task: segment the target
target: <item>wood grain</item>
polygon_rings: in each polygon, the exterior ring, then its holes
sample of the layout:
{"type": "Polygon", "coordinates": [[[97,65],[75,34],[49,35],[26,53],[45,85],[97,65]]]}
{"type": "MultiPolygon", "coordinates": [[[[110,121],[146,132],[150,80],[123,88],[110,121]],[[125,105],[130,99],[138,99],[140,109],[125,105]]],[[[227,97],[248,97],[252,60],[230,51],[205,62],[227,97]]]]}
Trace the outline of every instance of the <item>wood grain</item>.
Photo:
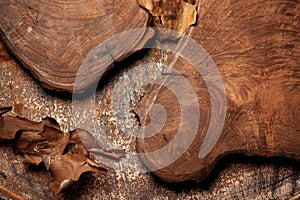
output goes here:
{"type": "MultiPolygon", "coordinates": [[[[195,75],[193,68],[184,61],[179,59],[175,65],[175,69],[185,75],[191,83],[199,97],[202,119],[197,140],[183,156],[169,167],[155,173],[168,181],[179,181],[189,179],[202,179],[210,172],[212,167],[218,159],[228,153],[237,152],[243,152],[247,154],[255,154],[267,156],[282,155],[299,159],[299,120],[299,99],[297,95],[299,88],[299,41],[298,37],[299,23],[299,3],[295,1],[250,1],[203,1],[199,12],[198,23],[192,32],[191,36],[204,46],[217,63],[225,83],[228,101],[227,119],[220,141],[207,159],[193,159],[197,154],[206,129],[210,114],[210,107],[209,98],[205,84],[199,75],[195,75]],[[268,103],[264,102],[267,98],[268,103]]],[[[177,126],[180,122],[178,118],[178,104],[171,99],[172,93],[165,88],[157,87],[157,91],[163,95],[155,101],[167,104],[170,117],[169,126],[171,130],[163,130],[162,134],[158,134],[155,139],[138,140],[138,148],[141,153],[150,150],[158,144],[162,146],[173,137],[177,126]]],[[[149,165],[156,164],[153,160],[143,160],[149,165]]],[[[33,32],[29,27],[28,31],[33,32]]],[[[46,82],[42,83],[47,86],[46,82]]]]}
{"type": "MultiPolygon", "coordinates": [[[[56,0],[45,1],[25,0],[27,1],[14,0],[0,1],[0,34],[2,38],[11,51],[22,63],[42,84],[45,88],[61,91],[67,91],[71,92],[73,89],[73,83],[79,68],[89,52],[97,45],[114,35],[123,31],[135,28],[145,27],[148,21],[148,13],[139,7],[135,1],[129,0],[120,1],[116,2],[107,0],[103,1],[95,0],[60,1],[56,0]]],[[[94,74],[96,78],[87,78],[82,80],[77,89],[82,91],[91,84],[99,79],[103,72],[103,68],[99,67],[96,69],[90,69],[89,74],[94,74]]],[[[135,37],[136,45],[145,43],[143,39],[145,35],[142,33],[135,37]]]]}
{"type": "MultiPolygon", "coordinates": [[[[0,150],[0,185],[20,195],[27,199],[71,200],[82,199],[200,199],[288,199],[300,193],[300,169],[299,164],[289,159],[268,159],[261,157],[227,156],[220,160],[211,173],[210,178],[198,183],[172,183],[166,184],[148,173],[142,173],[136,176],[125,172],[116,173],[110,169],[106,177],[100,174],[83,174],[79,180],[68,190],[55,197],[47,185],[53,180],[43,167],[31,168],[24,164],[22,156],[15,154],[9,144],[1,141],[0,150]]],[[[0,81],[1,105],[16,105],[14,112],[28,119],[39,121],[40,117],[51,116],[61,123],[66,131],[73,129],[72,120],[68,117],[73,113],[68,109],[72,106],[71,101],[51,95],[45,92],[19,64],[7,54],[7,50],[0,41],[0,81]]],[[[131,92],[138,92],[142,83],[132,84],[132,82],[141,81],[153,75],[154,64],[143,68],[137,67],[140,63],[147,63],[156,62],[152,54],[140,61],[129,64],[121,63],[121,74],[117,74],[112,77],[102,90],[98,90],[96,94],[99,98],[100,110],[105,110],[108,114],[94,121],[93,124],[99,124],[107,134],[112,130],[119,131],[113,127],[111,120],[118,108],[113,108],[107,103],[113,100],[110,90],[122,90],[124,85],[134,85],[131,90],[124,90],[124,102],[134,101],[138,102],[141,96],[131,92]]],[[[128,145],[128,140],[122,140],[123,132],[116,132],[114,139],[122,146],[128,145]]],[[[122,123],[133,115],[129,114],[117,122],[122,123]]],[[[6,199],[7,193],[1,190],[0,197],[6,199]]],[[[135,143],[133,139],[130,143],[130,149],[135,149],[135,143]]],[[[138,127],[138,123],[133,125],[138,127]]],[[[160,54],[157,52],[158,59],[160,54]]],[[[131,58],[135,60],[136,56],[131,58]]],[[[134,105],[130,107],[131,111],[134,105]]]]}
{"type": "MultiPolygon", "coordinates": [[[[202,76],[196,71],[194,67],[182,58],[178,59],[172,67],[188,80],[197,96],[201,119],[199,126],[190,118],[190,124],[182,124],[180,105],[172,92],[167,88],[156,85],[149,94],[144,97],[135,110],[140,117],[143,127],[151,123],[148,113],[152,105],[157,104],[163,105],[167,113],[167,120],[164,127],[155,136],[137,139],[137,150],[142,153],[148,153],[158,150],[170,143],[174,138],[180,126],[184,126],[187,132],[198,128],[198,132],[193,142],[185,152],[175,161],[166,167],[153,172],[162,179],[171,182],[190,180],[201,180],[206,177],[220,158],[229,153],[243,153],[247,155],[276,156],[284,156],[300,160],[300,118],[299,114],[300,104],[300,42],[299,38],[300,22],[300,2],[295,0],[275,1],[269,0],[265,1],[255,0],[230,1],[202,0],[198,14],[197,25],[191,29],[190,37],[203,46],[216,63],[224,82],[227,102],[225,123],[218,142],[211,152],[203,158],[199,158],[198,153],[207,131],[211,114],[211,106],[210,97],[205,83],[202,76]]],[[[142,156],[143,160],[150,169],[160,166],[168,157],[164,156],[157,157],[142,156]]],[[[169,150],[171,155],[179,151],[174,144],[169,150]]],[[[166,79],[170,81],[177,77],[169,74],[166,79]]],[[[183,134],[181,143],[187,140],[183,134]]]]}

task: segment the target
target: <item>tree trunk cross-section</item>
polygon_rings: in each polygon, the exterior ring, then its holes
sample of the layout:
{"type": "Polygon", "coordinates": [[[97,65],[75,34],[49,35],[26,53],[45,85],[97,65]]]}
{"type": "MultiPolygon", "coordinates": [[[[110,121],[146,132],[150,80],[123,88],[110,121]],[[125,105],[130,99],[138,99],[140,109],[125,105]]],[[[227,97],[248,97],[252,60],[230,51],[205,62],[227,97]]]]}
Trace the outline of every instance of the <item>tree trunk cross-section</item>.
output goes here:
{"type": "MultiPolygon", "coordinates": [[[[189,82],[197,97],[197,103],[193,103],[191,98],[187,98],[180,103],[172,90],[160,85],[153,86],[152,91],[144,97],[135,110],[145,127],[150,127],[151,121],[161,121],[154,118],[161,117],[161,110],[157,111],[150,108],[156,104],[163,106],[166,111],[166,122],[161,130],[153,136],[149,137],[146,132],[137,142],[138,151],[142,153],[148,153],[157,151],[168,145],[168,155],[143,154],[142,159],[150,169],[157,169],[154,173],[166,181],[202,180],[210,172],[217,160],[229,153],[243,153],[249,155],[276,156],[285,156],[300,160],[300,59],[300,42],[299,38],[300,22],[300,2],[295,0],[283,1],[277,1],[269,0],[265,1],[255,0],[251,1],[211,0],[203,0],[201,3],[196,26],[191,28],[189,36],[203,46],[215,62],[222,77],[226,94],[226,119],[220,137],[212,150],[202,158],[198,153],[205,140],[212,114],[212,106],[211,97],[208,91],[206,82],[190,63],[181,58],[177,59],[172,67],[189,82]],[[191,136],[190,131],[198,129],[197,135],[186,151],[177,159],[166,167],[161,167],[169,157],[181,151],[182,146],[191,136]],[[185,131],[181,137],[180,142],[172,143],[178,131],[182,126],[185,131]],[[197,119],[191,118],[198,105],[200,109],[200,120],[199,127],[197,119]],[[190,119],[181,119],[182,112],[190,113],[190,119]],[[185,110],[181,110],[183,105],[188,105],[185,110]]],[[[219,92],[223,90],[216,85],[213,93],[216,97],[216,105],[221,104],[222,97],[219,92]]],[[[164,76],[167,82],[176,82],[178,75],[169,74],[164,76]]],[[[215,74],[208,74],[208,79],[215,80],[215,74]]],[[[185,94],[186,90],[182,89],[181,95],[185,94]]],[[[215,125],[222,122],[217,121],[215,125]]],[[[182,84],[177,87],[182,88],[182,84]]],[[[217,110],[221,116],[221,111],[217,110]]]]}
{"type": "MultiPolygon", "coordinates": [[[[99,174],[85,174],[66,191],[57,195],[53,194],[47,185],[53,180],[44,168],[33,169],[23,163],[24,158],[14,153],[13,149],[4,142],[0,146],[0,191],[3,186],[27,199],[67,200],[109,199],[153,199],[288,199],[299,196],[300,186],[300,176],[299,165],[291,160],[282,159],[248,158],[238,155],[234,159],[226,157],[219,162],[209,178],[201,183],[182,183],[174,188],[172,183],[166,184],[158,180],[148,173],[142,173],[134,176],[130,173],[109,171],[106,176],[99,174]]],[[[1,106],[8,105],[14,105],[14,112],[28,119],[39,121],[42,117],[50,116],[59,121],[65,131],[73,130],[72,121],[68,116],[72,115],[70,109],[72,105],[70,101],[45,92],[19,64],[9,55],[1,40],[0,45],[0,102],[1,106]]],[[[111,125],[112,113],[117,111],[106,104],[111,100],[111,89],[123,90],[125,85],[136,85],[131,91],[138,92],[142,86],[140,81],[153,75],[152,70],[157,66],[151,65],[143,68],[137,67],[139,63],[130,65],[122,63],[122,74],[116,75],[100,90],[96,94],[99,98],[100,109],[109,114],[102,117],[97,121],[92,122],[102,124],[103,130],[108,133],[112,130],[111,125]]],[[[140,97],[125,89],[122,98],[138,102],[140,97]]],[[[122,140],[123,133],[117,132],[114,140],[122,146],[128,144],[128,140],[122,140]]],[[[154,56],[146,56],[142,63],[149,63],[154,56]]],[[[124,119],[117,123],[122,123],[132,115],[126,115],[124,119]]],[[[135,143],[133,139],[129,146],[135,149],[135,143]]],[[[6,199],[5,194],[0,193],[0,198],[6,199]]]]}
{"type": "MultiPolygon", "coordinates": [[[[204,140],[210,119],[212,104],[205,80],[184,58],[178,58],[171,66],[178,72],[190,83],[197,97],[201,119],[198,127],[194,126],[195,120],[191,119],[190,124],[185,124],[186,132],[197,129],[197,134],[195,139],[188,149],[179,159],[167,166],[154,172],[158,176],[164,180],[172,182],[194,179],[201,180],[208,175],[217,161],[226,154],[233,153],[243,153],[248,155],[279,156],[289,157],[300,160],[299,114],[300,108],[299,88],[300,82],[299,19],[300,2],[295,0],[281,1],[258,1],[203,0],[198,8],[197,24],[188,31],[190,37],[203,46],[215,62],[222,77],[225,86],[227,103],[226,108],[226,120],[220,137],[216,145],[209,154],[199,159],[199,149],[204,140]]],[[[137,5],[136,1],[122,1],[118,2],[104,1],[47,1],[42,3],[31,0],[23,1],[0,1],[0,25],[2,37],[6,44],[16,56],[41,82],[45,87],[57,90],[72,91],[74,80],[78,70],[89,51],[97,45],[115,34],[133,28],[146,26],[148,19],[148,13],[137,5]]],[[[153,85],[151,92],[144,97],[135,110],[139,116],[143,126],[150,122],[148,112],[153,104],[160,104],[164,106],[167,113],[167,120],[165,126],[155,136],[137,139],[137,150],[142,153],[152,152],[167,145],[175,137],[178,127],[182,125],[180,117],[180,105],[171,91],[164,87],[153,85]]],[[[166,158],[153,159],[149,157],[141,157],[149,168],[157,166],[166,158]]],[[[136,40],[136,46],[144,44],[148,36],[142,33],[136,40]]],[[[82,90],[89,86],[94,80],[86,80],[81,83],[82,90]]],[[[171,82],[176,75],[168,74],[162,76],[171,82]]],[[[171,152],[177,152],[176,145],[170,148],[171,152]]],[[[101,69],[89,73],[102,74],[101,69]]],[[[218,95],[218,87],[214,94],[218,95]]],[[[189,104],[189,98],[184,101],[189,104]]],[[[192,105],[188,111],[193,111],[192,105]]]]}
{"type": "MultiPolygon", "coordinates": [[[[116,1],[102,0],[79,0],[75,1],[69,0],[65,1],[49,0],[43,1],[25,0],[6,0],[0,2],[0,31],[3,39],[12,52],[31,72],[45,87],[56,90],[72,92],[74,80],[83,61],[91,49],[105,40],[118,33],[135,28],[145,27],[148,20],[148,14],[145,10],[141,9],[135,1],[129,0],[116,1]]],[[[79,90],[83,90],[97,80],[95,77],[96,80],[90,79],[83,80],[78,87],[79,90]]],[[[136,45],[143,45],[143,38],[145,35],[142,33],[135,38],[136,45]]],[[[101,67],[97,69],[90,69],[89,74],[99,75],[103,73],[101,67]]]]}

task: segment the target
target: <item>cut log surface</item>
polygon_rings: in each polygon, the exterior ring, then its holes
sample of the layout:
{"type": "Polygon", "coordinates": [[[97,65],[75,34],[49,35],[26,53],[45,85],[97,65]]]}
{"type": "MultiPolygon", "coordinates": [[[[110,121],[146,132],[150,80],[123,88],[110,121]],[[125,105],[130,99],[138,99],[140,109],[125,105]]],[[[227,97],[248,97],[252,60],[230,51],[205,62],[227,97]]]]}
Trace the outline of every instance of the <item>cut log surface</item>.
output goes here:
{"type": "MultiPolygon", "coordinates": [[[[19,196],[28,199],[188,199],[280,199],[299,198],[300,184],[299,163],[291,159],[276,158],[272,159],[239,156],[233,157],[222,157],[226,154],[234,152],[267,156],[285,156],[299,159],[299,37],[299,1],[257,1],[201,0],[196,26],[189,31],[190,36],[205,48],[214,60],[222,76],[226,91],[227,105],[225,126],[219,140],[212,152],[202,159],[198,157],[199,150],[206,134],[211,115],[211,97],[203,77],[183,58],[179,58],[172,66],[190,83],[197,97],[201,117],[196,138],[190,147],[180,158],[170,165],[154,173],[166,181],[180,181],[190,179],[203,179],[212,170],[215,163],[220,160],[211,175],[203,183],[187,182],[176,184],[167,184],[148,174],[123,171],[109,171],[107,177],[95,174],[85,174],[72,188],[57,196],[53,195],[47,187],[50,177],[41,169],[33,169],[25,165],[6,142],[0,146],[0,189],[3,195],[19,196]]],[[[66,14],[62,19],[53,10],[80,7],[73,14],[87,17],[96,13],[91,11],[97,7],[92,5],[89,12],[81,13],[92,1],[84,5],[74,1],[49,1],[42,3],[28,0],[26,1],[0,1],[0,13],[1,17],[0,24],[4,42],[23,64],[47,87],[51,89],[71,91],[75,74],[64,76],[62,83],[57,78],[69,73],[76,62],[80,63],[81,56],[103,40],[83,43],[90,46],[83,53],[80,45],[84,40],[75,40],[78,48],[73,47],[70,40],[85,34],[75,29],[85,23],[75,23],[69,31],[63,28],[76,20],[66,14]],[[51,34],[55,39],[42,41],[47,44],[36,44],[41,40],[35,39],[51,34]],[[35,24],[41,23],[45,28],[42,33],[36,35],[35,24]],[[29,66],[40,66],[44,65],[41,74],[29,66]],[[55,20],[68,21],[56,27],[55,20]],[[35,59],[25,60],[38,54],[37,62],[30,63],[35,59]],[[26,54],[16,47],[31,49],[26,54]],[[65,39],[57,40],[61,32],[65,39]],[[66,69],[64,74],[56,73],[62,69],[66,69]],[[76,53],[71,57],[71,46],[76,53]],[[48,79],[42,76],[49,74],[53,76],[48,79]],[[60,59],[52,55],[58,55],[65,59],[60,59]],[[42,55],[46,60],[40,60],[42,55]]],[[[155,77],[163,54],[152,52],[142,59],[140,54],[136,54],[127,61],[119,63],[122,72],[110,74],[108,83],[96,92],[97,105],[94,106],[97,118],[89,120],[92,125],[101,127],[108,136],[128,152],[135,151],[135,138],[125,133],[137,135],[140,126],[132,112],[135,105],[144,94],[141,89],[145,80],[155,77]],[[124,115],[119,114],[124,102],[129,104],[124,115]]],[[[57,119],[64,131],[74,128],[71,98],[50,95],[41,89],[0,44],[0,106],[14,105],[14,113],[37,122],[46,115],[57,119]]],[[[158,103],[164,106],[168,116],[165,127],[153,137],[137,140],[138,152],[151,152],[168,144],[174,137],[181,122],[180,115],[180,105],[171,91],[166,88],[154,85],[152,91],[144,97],[136,109],[143,125],[151,123],[147,112],[152,105],[158,103]]],[[[115,12],[117,6],[121,8],[115,21],[111,22],[111,35],[115,34],[114,30],[120,26],[127,27],[134,22],[126,17],[117,23],[124,12],[135,17],[143,14],[142,21],[135,22],[142,26],[146,24],[148,13],[144,10],[134,6],[135,1],[119,2],[109,2],[106,6],[115,12]],[[130,12],[131,3],[139,12],[130,12]]],[[[160,163],[163,157],[155,161],[143,156],[143,161],[150,167],[160,163]]],[[[170,81],[179,75],[163,73],[163,77],[170,81]]],[[[99,37],[91,34],[86,40],[95,40],[99,37]]],[[[83,82],[82,88],[88,86],[92,80],[85,80],[89,83],[83,82]]],[[[94,5],[102,5],[104,1],[94,1],[94,5]]],[[[88,18],[100,21],[101,16],[88,18]]],[[[190,125],[186,131],[197,129],[190,125]]],[[[137,161],[132,165],[143,165],[137,161]]],[[[80,116],[73,116],[80,120],[80,116]]],[[[186,103],[191,103],[187,98],[186,103]]]]}
{"type": "MultiPolygon", "coordinates": [[[[70,0],[65,1],[49,0],[42,1],[28,0],[24,1],[14,0],[0,1],[0,31],[3,39],[11,51],[31,72],[46,88],[62,91],[67,91],[71,92],[73,89],[73,84],[79,68],[89,52],[97,45],[116,34],[129,29],[145,27],[148,20],[148,15],[146,11],[140,8],[136,2],[131,0],[120,1],[98,0],[78,0],[74,1],[70,0]]],[[[83,79],[76,89],[83,90],[91,84],[99,79],[102,74],[104,69],[100,67],[95,69],[91,67],[87,73],[94,74],[94,78],[83,79]]],[[[144,33],[135,36],[136,45],[143,43],[144,33]]]]}
{"type": "MultiPolygon", "coordinates": [[[[210,133],[208,140],[218,139],[215,147],[201,158],[199,151],[207,135],[209,124],[215,122],[214,127],[223,122],[212,118],[212,107],[222,104],[221,86],[215,85],[213,94],[208,92],[209,85],[203,80],[217,80],[216,74],[201,75],[185,58],[180,58],[171,66],[190,83],[197,97],[197,103],[193,102],[191,97],[179,102],[173,91],[160,85],[154,86],[151,92],[144,97],[135,110],[141,119],[143,126],[147,127],[151,121],[149,115],[151,109],[151,116],[162,116],[159,112],[155,113],[151,108],[154,104],[159,104],[165,107],[167,119],[163,128],[151,137],[145,135],[137,141],[138,151],[145,154],[141,157],[150,169],[158,169],[154,173],[164,180],[171,182],[183,181],[192,179],[201,180],[208,175],[217,160],[229,153],[243,153],[249,155],[276,156],[285,156],[300,160],[300,67],[300,42],[299,38],[300,24],[300,2],[296,0],[275,1],[271,0],[261,1],[202,0],[198,14],[197,25],[190,30],[190,36],[204,48],[214,61],[220,73],[225,88],[226,98],[226,119],[220,137],[217,132],[210,133]],[[168,158],[176,154],[183,154],[167,166],[162,167],[168,158]],[[185,131],[181,137],[180,142],[173,142],[177,136],[178,130],[183,127],[185,131]],[[190,146],[188,142],[191,132],[197,128],[198,132],[190,146]],[[194,118],[193,112],[199,105],[200,111],[200,122],[194,118]],[[168,154],[149,154],[161,149],[168,146],[168,154]],[[190,118],[182,118],[182,112],[190,113],[190,118]],[[187,151],[181,152],[185,142],[188,146],[187,151]],[[216,95],[215,105],[212,105],[212,95],[216,95]]],[[[168,83],[178,79],[178,75],[169,74],[164,77],[168,83]]],[[[182,89],[181,96],[185,92],[181,84],[177,85],[182,89]]],[[[221,110],[216,110],[218,115],[222,115],[221,110]]],[[[206,65],[205,58],[199,57],[206,65]]]]}
{"type": "MultiPolygon", "coordinates": [[[[135,173],[109,170],[107,176],[99,174],[83,174],[77,182],[73,183],[72,187],[58,195],[54,195],[48,187],[49,182],[53,181],[50,174],[43,167],[33,168],[23,163],[24,158],[14,152],[12,147],[3,141],[0,146],[0,199],[9,197],[38,200],[45,199],[53,200],[102,199],[213,199],[286,199],[299,197],[300,187],[300,165],[288,159],[279,159],[251,158],[240,156],[233,158],[228,157],[220,160],[208,179],[200,183],[190,182],[192,183],[168,184],[162,182],[149,173],[135,173]]],[[[156,62],[160,56],[159,52],[154,54],[147,54],[146,58],[138,62],[123,62],[119,67],[123,70],[111,77],[101,90],[96,91],[97,105],[95,109],[98,119],[89,121],[94,125],[103,129],[105,133],[112,137],[119,147],[126,147],[126,152],[135,151],[135,137],[131,138],[127,133],[137,134],[139,124],[132,113],[134,107],[144,93],[140,93],[143,81],[155,77],[156,62]],[[116,102],[120,107],[112,107],[116,93],[111,91],[116,91],[120,100],[116,102]],[[125,115],[120,114],[123,104],[128,104],[125,115]],[[141,63],[148,64],[143,67],[138,67],[141,63]]],[[[73,123],[72,112],[72,101],[68,98],[63,98],[45,92],[35,80],[8,54],[7,50],[0,42],[0,106],[14,105],[14,109],[9,114],[15,113],[28,119],[38,121],[45,117],[50,116],[57,120],[65,132],[70,131],[75,128],[73,123]]],[[[139,160],[131,163],[135,165],[143,165],[139,160]]],[[[137,54],[131,58],[136,58],[137,54]]]]}

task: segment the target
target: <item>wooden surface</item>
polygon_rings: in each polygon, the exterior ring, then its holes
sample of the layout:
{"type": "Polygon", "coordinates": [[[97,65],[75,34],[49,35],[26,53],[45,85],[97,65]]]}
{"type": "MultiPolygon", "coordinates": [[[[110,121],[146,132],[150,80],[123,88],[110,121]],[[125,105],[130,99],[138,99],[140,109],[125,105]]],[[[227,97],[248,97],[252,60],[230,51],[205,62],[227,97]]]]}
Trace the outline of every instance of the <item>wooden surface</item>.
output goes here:
{"type": "MultiPolygon", "coordinates": [[[[45,87],[56,90],[72,92],[73,88],[73,83],[78,71],[87,55],[95,46],[117,33],[135,28],[145,27],[148,21],[148,14],[142,9],[138,5],[135,1],[129,0],[116,2],[110,1],[84,0],[76,1],[60,1],[54,0],[48,1],[21,1],[9,0],[0,2],[0,26],[1,36],[10,49],[23,64],[45,87]]],[[[88,74],[94,74],[94,78],[90,77],[81,81],[78,90],[83,90],[97,79],[106,70],[98,66],[95,70],[93,66],[89,66],[89,69],[86,70],[88,74]]],[[[142,32],[133,39],[136,46],[143,45],[143,41],[144,33],[142,32]]]]}
{"type": "MultiPolygon", "coordinates": [[[[241,6],[239,1],[202,1],[199,17],[201,21],[207,20],[215,23],[203,24],[199,23],[190,36],[202,43],[215,60],[220,68],[221,73],[225,77],[226,89],[230,91],[228,98],[230,107],[229,119],[233,119],[243,124],[249,124],[249,110],[262,121],[267,123],[258,125],[258,131],[273,131],[274,123],[283,122],[284,127],[291,127],[293,133],[297,135],[298,115],[297,111],[299,107],[298,101],[297,90],[299,71],[298,49],[299,41],[296,36],[299,23],[299,16],[292,13],[299,13],[299,3],[295,1],[277,1],[274,6],[274,1],[244,1],[241,6]],[[245,86],[245,82],[240,80],[246,73],[251,80],[245,81],[258,83],[254,86],[245,86]],[[296,119],[281,118],[281,110],[289,110],[285,115],[296,119]],[[268,119],[275,112],[277,117],[269,123],[268,119]],[[232,69],[226,74],[227,66],[237,66],[232,69]],[[262,104],[251,104],[259,98],[262,104]],[[290,81],[295,83],[284,82],[286,77],[291,77],[290,81]],[[265,99],[273,104],[263,104],[265,99]],[[246,64],[240,67],[234,62],[246,64]],[[200,26],[202,34],[196,32],[200,26]],[[262,17],[254,18],[253,13],[262,17]],[[253,70],[253,65],[261,70],[253,70]],[[244,95],[234,95],[236,91],[244,95]],[[274,95],[278,98],[270,97],[270,92],[274,95]],[[259,107],[258,111],[254,110],[255,106],[259,107]],[[270,62],[268,66],[263,65],[270,62]],[[278,20],[283,22],[278,24],[278,20]],[[283,92],[278,95],[278,91],[283,92]]],[[[68,190],[58,196],[53,196],[47,185],[50,181],[50,175],[42,168],[34,168],[23,165],[21,157],[16,155],[12,150],[12,145],[2,141],[0,148],[0,180],[1,188],[5,188],[26,199],[89,199],[95,198],[112,199],[263,199],[287,199],[299,195],[300,187],[300,179],[299,164],[292,159],[280,158],[274,158],[246,157],[239,154],[223,157],[216,165],[214,169],[208,168],[200,174],[203,178],[211,170],[210,175],[200,183],[188,182],[177,184],[166,183],[149,173],[144,174],[110,170],[107,176],[92,174],[86,174],[68,190]],[[19,184],[23,180],[25,184],[19,184]]],[[[96,131],[98,125],[113,142],[130,152],[136,150],[135,136],[139,129],[139,123],[133,113],[134,108],[140,100],[149,90],[143,86],[147,82],[153,82],[161,72],[162,59],[165,55],[161,52],[153,50],[137,52],[123,62],[117,64],[116,68],[103,78],[96,93],[96,104],[95,111],[97,118],[90,121],[96,131]],[[149,65],[140,66],[145,63],[149,65]]],[[[72,120],[71,97],[62,93],[55,93],[43,90],[37,81],[12,58],[1,43],[0,50],[0,102],[1,106],[13,105],[15,113],[31,120],[39,121],[44,117],[53,117],[60,123],[61,129],[67,132],[75,128],[72,120]]],[[[264,152],[270,145],[274,147],[279,154],[273,154],[294,157],[295,154],[282,154],[281,149],[286,150],[289,146],[282,147],[277,145],[279,141],[274,144],[268,142],[268,138],[263,135],[263,140],[259,137],[251,143],[250,152],[247,143],[238,143],[244,140],[233,140],[230,151],[238,150],[249,154],[264,152]]],[[[250,137],[241,131],[249,126],[238,126],[229,123],[229,129],[238,130],[231,133],[240,132],[242,138],[250,137]]],[[[208,102],[208,95],[204,88],[198,87],[198,92],[202,94],[199,100],[204,104],[208,102]]],[[[175,68],[179,70],[193,72],[185,62],[179,59],[174,66],[186,66],[182,68],[175,68]]],[[[298,152],[298,141],[289,139],[289,144],[294,144],[294,151],[298,152]]],[[[228,150],[226,145],[215,155],[221,155],[228,150]]],[[[200,77],[192,80],[197,85],[203,84],[200,77]]],[[[150,144],[164,144],[164,138],[150,144]]],[[[52,87],[46,81],[42,81],[45,86],[52,87]]],[[[142,165],[141,161],[136,161],[132,164],[142,165]]],[[[197,168],[197,161],[190,166],[197,168]]],[[[173,106],[173,114],[179,109],[173,106]]],[[[167,98],[172,95],[165,90],[167,98]]],[[[205,123],[209,116],[200,122],[205,123]]],[[[26,32],[32,33],[30,27],[26,32]]],[[[185,77],[193,77],[187,73],[185,77]]],[[[12,8],[17,8],[11,3],[12,8]]]]}
{"type": "MultiPolygon", "coordinates": [[[[50,173],[43,168],[33,168],[23,164],[23,158],[15,154],[8,142],[2,142],[0,146],[0,185],[11,190],[26,199],[159,199],[280,199],[288,199],[300,193],[300,165],[292,160],[275,158],[269,159],[254,157],[247,157],[239,155],[223,158],[214,169],[209,177],[200,183],[193,182],[178,184],[166,184],[154,176],[148,173],[144,174],[127,173],[120,171],[109,171],[107,176],[95,174],[85,174],[68,190],[55,197],[48,187],[51,178],[50,173]]],[[[115,139],[119,145],[129,151],[135,151],[135,139],[127,135],[129,131],[133,132],[137,131],[138,124],[131,112],[126,113],[126,117],[116,118],[116,112],[111,103],[113,90],[124,91],[120,95],[124,104],[128,104],[131,111],[145,92],[140,86],[146,78],[153,79],[157,76],[157,65],[154,65],[160,52],[152,52],[150,58],[143,58],[145,52],[134,55],[141,59],[143,63],[151,63],[145,67],[135,67],[140,63],[129,60],[120,64],[119,69],[124,68],[120,73],[114,72],[106,77],[105,86],[100,87],[96,94],[97,102],[96,110],[99,115],[98,120],[93,123],[103,128],[110,137],[115,139]],[[131,91],[123,89],[129,86],[133,87],[131,91]],[[131,120],[128,126],[122,126],[131,120]],[[134,75],[135,79],[127,78],[134,75]]],[[[71,113],[71,102],[70,98],[44,91],[36,80],[8,54],[4,47],[0,43],[0,105],[15,105],[14,112],[31,120],[40,121],[42,117],[51,116],[57,120],[65,131],[73,129],[73,123],[69,117],[71,113]]],[[[5,197],[2,193],[0,197],[5,197]]]]}
{"type": "MultiPolygon", "coordinates": [[[[167,181],[180,181],[193,179],[202,180],[209,172],[220,157],[232,153],[244,153],[248,155],[275,156],[285,156],[300,160],[300,58],[300,42],[299,38],[300,28],[300,2],[295,0],[283,1],[262,1],[258,0],[246,1],[211,1],[201,1],[197,25],[191,28],[189,35],[207,51],[207,55],[200,54],[197,60],[203,60],[201,65],[207,68],[204,75],[200,74],[190,62],[183,57],[176,60],[173,66],[173,71],[161,76],[170,84],[174,81],[173,87],[177,87],[179,92],[175,95],[173,90],[159,85],[153,87],[150,93],[146,94],[136,110],[144,126],[151,126],[152,122],[161,115],[161,110],[153,111],[154,119],[149,119],[151,107],[156,104],[163,106],[166,111],[167,120],[162,129],[153,136],[139,139],[138,144],[138,152],[149,153],[143,159],[149,168],[154,169],[160,166],[164,166],[155,171],[156,175],[167,181]],[[211,138],[217,137],[218,131],[222,132],[216,143],[210,145],[215,147],[210,150],[201,158],[199,154],[200,148],[205,142],[206,137],[209,133],[211,138]],[[221,130],[208,133],[210,123],[216,121],[215,127],[223,122],[217,117],[222,115],[222,109],[217,107],[222,104],[224,97],[227,102],[225,106],[226,118],[221,130]],[[217,83],[218,75],[211,70],[213,66],[206,57],[210,56],[217,66],[225,88],[223,97],[221,84],[217,83]],[[180,76],[187,80],[196,96],[194,101],[192,94],[187,94],[187,89],[177,76],[180,76]],[[176,153],[181,155],[173,164],[164,167],[165,161],[176,153]],[[149,154],[162,149],[168,145],[167,153],[149,154]],[[189,139],[193,137],[192,131],[198,129],[197,135],[189,146],[189,139]],[[200,124],[195,112],[198,106],[200,111],[200,124]],[[218,116],[213,116],[212,107],[216,110],[218,116]],[[188,147],[186,152],[180,152],[184,147],[188,147]],[[214,89],[212,93],[208,92],[209,87],[214,89]],[[176,95],[183,96],[182,102],[176,95]],[[182,113],[190,113],[183,118],[182,113]],[[179,138],[178,142],[172,142],[179,138]],[[218,97],[213,99],[212,95],[218,97]]],[[[196,57],[196,50],[188,50],[195,47],[187,43],[183,51],[188,51],[196,57]]]]}

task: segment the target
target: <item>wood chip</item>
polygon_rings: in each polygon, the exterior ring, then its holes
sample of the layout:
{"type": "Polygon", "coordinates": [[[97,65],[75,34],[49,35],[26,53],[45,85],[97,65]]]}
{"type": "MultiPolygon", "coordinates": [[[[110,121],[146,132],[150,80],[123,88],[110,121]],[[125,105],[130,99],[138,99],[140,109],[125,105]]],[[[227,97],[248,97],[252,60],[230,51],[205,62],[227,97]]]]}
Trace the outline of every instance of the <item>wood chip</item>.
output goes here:
{"type": "Polygon", "coordinates": [[[172,29],[177,31],[181,33],[181,34],[185,33],[190,26],[196,23],[197,9],[196,5],[191,4],[187,3],[183,0],[138,0],[139,5],[143,7],[149,11],[153,17],[154,26],[164,28],[172,29]]]}
{"type": "MultiPolygon", "coordinates": [[[[89,171],[99,173],[105,175],[107,171],[107,167],[97,163],[90,154],[82,142],[78,132],[90,135],[87,131],[81,130],[77,131],[77,130],[67,133],[63,133],[59,128],[59,124],[54,119],[48,118],[43,119],[41,122],[34,122],[20,117],[0,116],[0,139],[15,139],[14,149],[20,154],[24,155],[24,162],[33,165],[38,165],[42,163],[44,164],[47,170],[49,170],[54,178],[54,182],[50,183],[49,187],[56,195],[62,190],[67,188],[72,182],[77,181],[82,173],[89,171]]],[[[124,154],[119,150],[103,150],[103,155],[115,159],[121,158],[124,154]]],[[[2,114],[11,110],[11,107],[0,107],[1,113],[2,114]]],[[[95,142],[92,146],[96,146],[95,142]]],[[[97,150],[101,148],[97,146],[97,150]]]]}

